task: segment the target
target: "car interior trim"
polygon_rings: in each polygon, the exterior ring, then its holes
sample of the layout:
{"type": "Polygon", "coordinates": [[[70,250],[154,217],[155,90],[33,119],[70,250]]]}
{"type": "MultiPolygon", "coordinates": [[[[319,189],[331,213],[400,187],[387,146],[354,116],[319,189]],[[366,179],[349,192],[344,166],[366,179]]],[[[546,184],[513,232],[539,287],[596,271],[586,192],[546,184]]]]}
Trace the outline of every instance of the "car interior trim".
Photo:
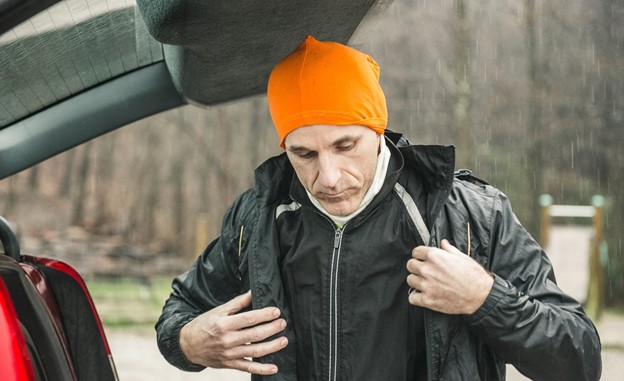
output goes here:
{"type": "Polygon", "coordinates": [[[153,114],[183,105],[185,101],[176,90],[165,63],[161,61],[129,73],[50,107],[28,118],[8,126],[0,131],[0,179],[7,177],[53,156],[115,129],[153,114]],[[84,125],[86,120],[90,121],[88,125],[84,125]]]}

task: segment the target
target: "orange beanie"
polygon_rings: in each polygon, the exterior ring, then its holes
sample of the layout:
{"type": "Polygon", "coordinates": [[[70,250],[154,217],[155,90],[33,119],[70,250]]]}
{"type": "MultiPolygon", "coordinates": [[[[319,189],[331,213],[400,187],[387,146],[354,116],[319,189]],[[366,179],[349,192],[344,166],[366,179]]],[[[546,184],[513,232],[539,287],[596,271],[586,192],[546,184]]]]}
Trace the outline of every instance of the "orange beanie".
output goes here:
{"type": "Polygon", "coordinates": [[[284,149],[284,139],[292,131],[302,126],[319,124],[336,125],[360,125],[368,127],[380,134],[384,133],[387,123],[387,112],[385,96],[379,84],[379,66],[371,57],[354,49],[335,42],[321,42],[308,35],[299,47],[278,63],[273,70],[269,79],[267,94],[271,116],[280,140],[280,146],[284,149]]]}

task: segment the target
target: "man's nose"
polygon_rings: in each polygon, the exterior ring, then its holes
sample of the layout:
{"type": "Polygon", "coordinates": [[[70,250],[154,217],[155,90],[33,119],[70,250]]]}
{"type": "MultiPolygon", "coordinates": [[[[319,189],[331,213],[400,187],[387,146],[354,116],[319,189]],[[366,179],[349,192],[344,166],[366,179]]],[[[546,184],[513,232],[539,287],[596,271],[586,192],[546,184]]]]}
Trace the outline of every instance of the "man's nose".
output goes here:
{"type": "Polygon", "coordinates": [[[337,160],[330,155],[323,155],[319,157],[318,179],[321,185],[325,188],[334,188],[338,183],[340,179],[341,174],[337,160]]]}

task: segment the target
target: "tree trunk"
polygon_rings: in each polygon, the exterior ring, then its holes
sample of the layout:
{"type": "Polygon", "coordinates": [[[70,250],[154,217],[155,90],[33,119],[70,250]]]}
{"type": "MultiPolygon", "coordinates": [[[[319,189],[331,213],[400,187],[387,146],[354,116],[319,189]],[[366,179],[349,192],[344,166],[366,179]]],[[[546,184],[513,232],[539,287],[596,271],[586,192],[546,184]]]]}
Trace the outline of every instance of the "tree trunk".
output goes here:
{"type": "Polygon", "coordinates": [[[472,149],[471,138],[472,134],[471,115],[470,58],[470,53],[471,33],[470,22],[467,15],[467,0],[457,0],[455,11],[455,18],[453,28],[453,34],[455,49],[455,67],[456,101],[454,111],[457,131],[456,140],[457,144],[456,163],[457,167],[472,167],[472,149]]]}
{"type": "MultiPolygon", "coordinates": [[[[180,139],[178,144],[174,148],[172,163],[171,162],[169,177],[171,186],[173,187],[172,196],[173,224],[174,236],[185,241],[186,223],[186,209],[187,205],[185,195],[185,165],[188,158],[187,156],[188,148],[185,141],[180,139]]],[[[192,125],[188,121],[188,116],[182,108],[176,114],[178,118],[176,130],[185,130],[192,129],[192,125]]],[[[190,248],[190,245],[178,244],[184,249],[190,248]]]]}
{"type": "Polygon", "coordinates": [[[529,79],[528,110],[529,114],[528,119],[529,142],[528,153],[529,162],[527,183],[529,187],[529,192],[530,196],[528,212],[528,230],[536,236],[539,225],[539,219],[540,217],[538,201],[540,195],[543,191],[543,172],[544,166],[543,159],[542,140],[543,132],[541,102],[541,97],[543,93],[540,71],[540,63],[536,35],[536,9],[535,0],[526,0],[525,7],[526,37],[526,41],[528,56],[528,75],[529,79]]]}
{"type": "Polygon", "coordinates": [[[29,186],[31,191],[36,193],[39,189],[39,165],[34,165],[29,171],[29,186]]]}
{"type": "Polygon", "coordinates": [[[110,223],[112,218],[110,210],[110,197],[113,185],[113,179],[115,162],[114,158],[115,154],[115,134],[110,134],[100,138],[97,142],[97,154],[96,158],[97,162],[96,169],[97,169],[95,195],[95,211],[94,228],[96,231],[109,230],[111,229],[110,223]]]}
{"type": "Polygon", "coordinates": [[[2,213],[8,218],[17,210],[18,202],[18,194],[17,175],[14,175],[8,178],[8,194],[5,207],[2,213]]]}
{"type": "Polygon", "coordinates": [[[229,119],[226,109],[222,107],[217,109],[218,123],[217,129],[219,138],[217,143],[220,150],[219,158],[220,166],[223,170],[218,172],[219,178],[217,185],[217,194],[221,195],[223,205],[228,205],[232,200],[230,178],[229,174],[231,158],[230,141],[232,137],[230,132],[229,119]]]}
{"type": "Polygon", "coordinates": [[[70,195],[72,174],[77,149],[73,148],[65,154],[65,158],[64,169],[61,182],[59,186],[59,189],[58,193],[61,197],[65,198],[70,195]]]}
{"type": "Polygon", "coordinates": [[[158,132],[150,129],[147,135],[147,149],[145,165],[145,172],[147,175],[146,181],[142,184],[145,203],[141,215],[143,215],[143,242],[151,242],[155,235],[157,230],[156,212],[159,206],[161,189],[159,168],[160,169],[160,162],[159,152],[161,144],[158,132]]]}
{"type": "Polygon", "coordinates": [[[599,111],[600,123],[600,130],[597,134],[598,138],[595,178],[602,192],[611,202],[606,212],[606,235],[609,245],[609,270],[611,287],[614,291],[606,294],[615,302],[620,304],[624,303],[624,269],[624,254],[621,248],[621,233],[624,228],[624,199],[624,178],[621,171],[624,166],[624,155],[621,148],[621,143],[624,139],[623,119],[624,107],[624,83],[621,73],[621,68],[624,63],[624,50],[618,37],[622,32],[622,21],[620,16],[624,10],[624,4],[607,0],[602,0],[595,34],[599,69],[596,86],[596,105],[599,111]]]}
{"type": "Polygon", "coordinates": [[[261,158],[261,146],[263,143],[263,137],[264,135],[262,129],[265,127],[264,124],[262,109],[262,98],[256,96],[251,102],[250,136],[248,140],[250,157],[253,168],[254,167],[260,164],[261,158]]]}
{"type": "Polygon", "coordinates": [[[90,141],[83,147],[80,162],[80,166],[78,171],[77,186],[78,184],[77,193],[73,196],[71,224],[77,226],[82,225],[84,218],[85,210],[85,206],[87,202],[87,190],[90,166],[90,156],[93,145],[94,144],[90,141]]]}

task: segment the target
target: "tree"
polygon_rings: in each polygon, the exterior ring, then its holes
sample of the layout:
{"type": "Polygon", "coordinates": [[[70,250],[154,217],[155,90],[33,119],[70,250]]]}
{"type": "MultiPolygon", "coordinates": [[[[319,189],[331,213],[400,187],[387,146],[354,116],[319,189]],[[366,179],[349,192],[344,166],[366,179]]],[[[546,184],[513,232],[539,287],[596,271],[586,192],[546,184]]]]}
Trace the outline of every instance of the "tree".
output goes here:
{"type": "Polygon", "coordinates": [[[454,64],[455,102],[454,113],[457,132],[456,140],[457,148],[457,165],[461,167],[470,167],[472,163],[471,154],[472,150],[471,97],[471,87],[470,83],[471,71],[470,57],[471,45],[471,28],[467,10],[467,0],[456,0],[454,15],[453,32],[455,66],[454,64]]]}
{"type": "Polygon", "coordinates": [[[35,165],[28,171],[29,173],[29,181],[28,179],[30,190],[33,192],[37,192],[39,189],[39,183],[40,185],[39,176],[39,166],[35,165]]]}
{"type": "Polygon", "coordinates": [[[537,17],[535,0],[526,0],[525,7],[526,37],[527,52],[528,54],[527,62],[529,87],[528,96],[528,108],[529,154],[528,180],[531,203],[528,225],[529,230],[535,234],[538,230],[540,214],[539,213],[538,201],[539,197],[543,191],[542,179],[544,166],[543,155],[543,137],[542,110],[541,111],[543,89],[542,91],[543,78],[541,78],[540,63],[537,38],[536,36],[537,30],[537,17]]]}
{"type": "Polygon", "coordinates": [[[65,154],[64,159],[63,173],[61,177],[60,176],[61,181],[58,187],[58,194],[64,198],[69,197],[71,188],[71,182],[73,170],[74,163],[76,155],[77,149],[72,149],[65,154]]]}
{"type": "Polygon", "coordinates": [[[76,180],[77,184],[77,189],[76,194],[73,195],[72,205],[73,205],[72,211],[71,224],[77,226],[81,226],[84,221],[85,210],[85,206],[87,202],[87,191],[90,169],[90,157],[93,146],[93,142],[90,141],[82,148],[80,161],[76,180]]]}
{"type": "Polygon", "coordinates": [[[111,231],[112,214],[110,208],[111,192],[114,185],[113,181],[115,166],[116,138],[116,134],[109,134],[102,137],[95,142],[95,159],[96,163],[95,168],[95,212],[93,227],[96,231],[106,230],[111,231]]]}
{"type": "Polygon", "coordinates": [[[624,35],[624,1],[601,0],[596,15],[594,33],[597,61],[595,84],[595,105],[597,109],[599,128],[597,139],[595,171],[594,179],[603,193],[609,197],[611,204],[607,211],[607,219],[606,228],[610,251],[610,264],[609,273],[612,289],[617,291],[607,294],[613,302],[624,303],[624,255],[619,244],[621,232],[624,228],[624,217],[621,212],[624,208],[624,179],[621,172],[624,167],[624,155],[620,146],[624,138],[624,78],[622,78],[622,68],[624,64],[624,49],[623,45],[624,35]]]}

